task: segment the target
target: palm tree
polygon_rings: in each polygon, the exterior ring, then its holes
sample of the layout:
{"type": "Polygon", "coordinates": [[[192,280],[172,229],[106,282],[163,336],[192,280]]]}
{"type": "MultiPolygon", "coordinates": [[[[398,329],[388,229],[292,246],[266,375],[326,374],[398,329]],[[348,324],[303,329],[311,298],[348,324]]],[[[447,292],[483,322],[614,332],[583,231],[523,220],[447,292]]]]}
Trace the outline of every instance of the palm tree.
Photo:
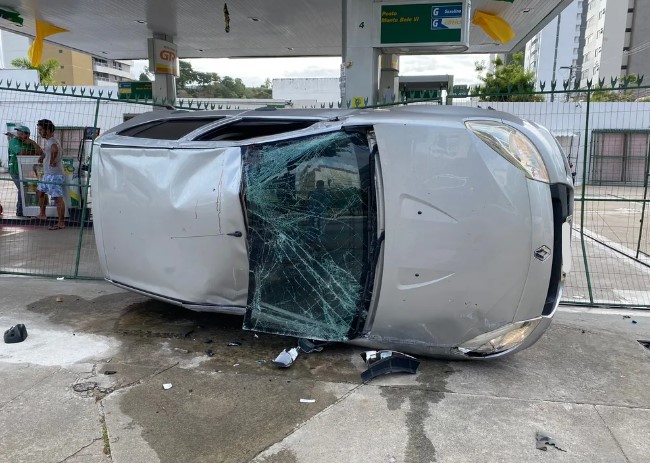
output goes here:
{"type": "Polygon", "coordinates": [[[60,69],[60,63],[55,59],[50,59],[44,63],[40,64],[37,66],[33,66],[29,59],[25,58],[17,58],[11,61],[12,66],[19,69],[34,69],[38,71],[41,85],[52,85],[56,83],[55,74],[58,69],[60,69]]]}

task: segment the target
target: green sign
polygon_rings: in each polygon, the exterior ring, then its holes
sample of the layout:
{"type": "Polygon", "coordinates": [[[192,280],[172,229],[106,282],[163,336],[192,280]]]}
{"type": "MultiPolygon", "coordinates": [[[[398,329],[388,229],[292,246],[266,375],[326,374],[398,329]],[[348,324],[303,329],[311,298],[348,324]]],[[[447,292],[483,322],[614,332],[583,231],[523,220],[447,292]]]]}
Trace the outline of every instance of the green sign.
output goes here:
{"type": "Polygon", "coordinates": [[[153,99],[152,90],[152,82],[136,81],[138,82],[122,82],[118,83],[118,99],[153,99]]]}
{"type": "Polygon", "coordinates": [[[381,5],[381,12],[380,41],[382,45],[391,44],[455,43],[460,43],[462,39],[463,17],[463,2],[455,3],[428,3],[385,5],[381,5]]]}
{"type": "Polygon", "coordinates": [[[468,85],[454,85],[453,88],[452,93],[455,95],[466,95],[469,93],[469,89],[468,85]]]}

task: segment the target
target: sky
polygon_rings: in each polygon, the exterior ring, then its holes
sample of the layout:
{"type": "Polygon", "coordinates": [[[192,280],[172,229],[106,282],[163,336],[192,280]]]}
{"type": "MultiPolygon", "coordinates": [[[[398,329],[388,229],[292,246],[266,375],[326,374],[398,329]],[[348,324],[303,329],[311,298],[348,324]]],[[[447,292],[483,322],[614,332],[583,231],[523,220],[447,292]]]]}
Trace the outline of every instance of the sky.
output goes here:
{"type": "MultiPolygon", "coordinates": [[[[246,86],[253,87],[263,84],[266,79],[308,77],[339,77],[341,57],[328,57],[326,58],[267,58],[245,59],[193,59],[189,60],[195,70],[206,72],[215,72],[221,76],[228,76],[242,79],[246,86]]],[[[474,84],[478,82],[477,75],[474,68],[475,61],[487,61],[489,55],[434,55],[400,56],[400,75],[429,75],[454,74],[454,84],[474,84]]],[[[143,61],[136,61],[132,72],[138,77],[148,62],[143,61]]]]}

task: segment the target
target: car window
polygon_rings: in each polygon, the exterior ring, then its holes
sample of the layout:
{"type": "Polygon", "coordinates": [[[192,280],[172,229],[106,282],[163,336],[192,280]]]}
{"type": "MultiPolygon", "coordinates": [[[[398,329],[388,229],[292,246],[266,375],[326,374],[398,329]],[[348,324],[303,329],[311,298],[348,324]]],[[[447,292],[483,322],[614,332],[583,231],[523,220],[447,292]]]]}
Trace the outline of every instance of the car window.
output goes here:
{"type": "Polygon", "coordinates": [[[246,118],[227,124],[221,125],[210,131],[197,137],[196,141],[238,141],[266,136],[274,135],[306,128],[314,124],[318,120],[290,120],[251,118],[246,118]]]}
{"type": "Polygon", "coordinates": [[[194,130],[223,118],[221,117],[200,118],[174,119],[152,121],[132,127],[126,129],[118,132],[118,135],[141,138],[168,140],[177,140],[185,136],[194,130]]]}
{"type": "Polygon", "coordinates": [[[370,154],[366,134],[336,132],[281,142],[247,146],[243,152],[245,202],[248,225],[250,281],[248,311],[244,327],[260,331],[325,340],[346,340],[364,316],[364,287],[369,270],[368,244],[370,221],[369,207],[370,181],[370,154]]]}

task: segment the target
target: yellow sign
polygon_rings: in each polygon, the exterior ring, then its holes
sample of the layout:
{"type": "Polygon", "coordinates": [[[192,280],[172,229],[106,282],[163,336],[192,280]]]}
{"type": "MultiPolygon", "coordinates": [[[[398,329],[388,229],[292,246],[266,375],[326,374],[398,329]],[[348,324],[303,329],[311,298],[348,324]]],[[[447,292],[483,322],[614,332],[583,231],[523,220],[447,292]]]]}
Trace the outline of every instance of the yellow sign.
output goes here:
{"type": "Polygon", "coordinates": [[[353,97],[352,100],[351,104],[352,108],[361,108],[365,106],[365,99],[362,97],[353,97]]]}

